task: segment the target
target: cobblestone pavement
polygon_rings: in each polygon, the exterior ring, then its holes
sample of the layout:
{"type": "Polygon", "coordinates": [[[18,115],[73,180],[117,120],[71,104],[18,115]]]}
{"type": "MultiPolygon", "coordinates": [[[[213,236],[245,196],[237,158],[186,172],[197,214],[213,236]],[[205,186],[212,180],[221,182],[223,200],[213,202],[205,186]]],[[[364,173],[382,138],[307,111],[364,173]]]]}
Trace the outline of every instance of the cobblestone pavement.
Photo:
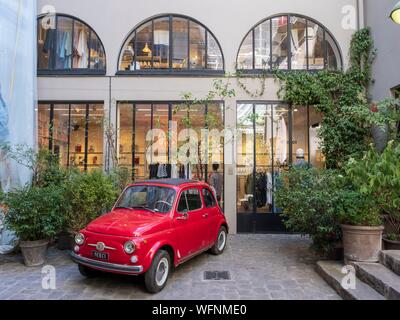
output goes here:
{"type": "Polygon", "coordinates": [[[106,274],[94,279],[86,279],[80,275],[75,264],[71,262],[67,252],[62,252],[55,249],[49,249],[47,264],[56,267],[56,290],[42,290],[42,268],[28,268],[23,265],[21,255],[0,256],[0,300],[55,300],[64,299],[68,300],[121,299],[166,299],[170,300],[193,299],[221,300],[226,299],[289,300],[335,300],[340,298],[315,272],[315,263],[317,259],[308,248],[310,243],[308,239],[295,235],[237,235],[229,237],[229,245],[224,254],[217,257],[207,254],[203,254],[183,265],[173,272],[166,288],[160,293],[156,295],[150,295],[145,290],[142,278],[106,274]],[[204,281],[204,271],[229,271],[232,277],[231,281],[204,281]]]}

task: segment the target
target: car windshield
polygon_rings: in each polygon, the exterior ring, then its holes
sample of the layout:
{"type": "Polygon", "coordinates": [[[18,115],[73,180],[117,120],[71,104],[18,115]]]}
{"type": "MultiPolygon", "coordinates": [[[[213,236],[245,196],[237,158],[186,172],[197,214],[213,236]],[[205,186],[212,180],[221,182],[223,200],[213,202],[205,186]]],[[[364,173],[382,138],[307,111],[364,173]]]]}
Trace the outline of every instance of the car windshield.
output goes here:
{"type": "Polygon", "coordinates": [[[115,207],[117,208],[140,209],[147,210],[152,212],[161,213],[167,213],[171,210],[176,194],[174,189],[165,187],[151,186],[132,186],[127,189],[123,194],[117,203],[115,207]]]}

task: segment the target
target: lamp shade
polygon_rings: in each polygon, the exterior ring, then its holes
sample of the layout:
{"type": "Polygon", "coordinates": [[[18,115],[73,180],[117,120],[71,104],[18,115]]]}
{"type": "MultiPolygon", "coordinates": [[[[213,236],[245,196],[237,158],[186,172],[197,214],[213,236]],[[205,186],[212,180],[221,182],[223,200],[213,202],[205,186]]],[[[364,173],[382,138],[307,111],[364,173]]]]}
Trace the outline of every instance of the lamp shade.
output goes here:
{"type": "Polygon", "coordinates": [[[393,9],[390,15],[390,17],[395,23],[400,24],[400,2],[398,2],[393,9]]]}

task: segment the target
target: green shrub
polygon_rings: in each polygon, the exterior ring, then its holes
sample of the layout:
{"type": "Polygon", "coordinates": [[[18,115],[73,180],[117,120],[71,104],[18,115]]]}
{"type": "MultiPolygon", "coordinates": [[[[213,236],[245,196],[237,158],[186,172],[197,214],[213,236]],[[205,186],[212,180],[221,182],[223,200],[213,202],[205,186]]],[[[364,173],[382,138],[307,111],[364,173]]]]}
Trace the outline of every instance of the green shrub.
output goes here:
{"type": "Polygon", "coordinates": [[[67,229],[71,234],[78,232],[90,222],[98,217],[102,214],[111,209],[119,194],[112,177],[104,175],[101,171],[95,171],[88,173],[72,173],[69,178],[66,184],[66,200],[71,206],[66,219],[67,229]]]}
{"type": "Polygon", "coordinates": [[[346,168],[346,172],[349,178],[355,186],[366,198],[373,199],[386,220],[390,224],[399,239],[400,233],[400,144],[395,144],[392,140],[381,155],[371,146],[370,150],[366,152],[363,158],[359,160],[351,159],[346,168]]]}
{"type": "Polygon", "coordinates": [[[283,216],[286,226],[289,230],[310,236],[313,241],[313,247],[316,251],[325,255],[332,253],[335,246],[341,239],[341,230],[339,220],[339,213],[342,207],[341,202],[342,190],[347,187],[344,179],[338,178],[339,172],[334,170],[300,169],[292,169],[291,171],[283,175],[280,183],[275,195],[277,206],[283,208],[283,216]]]}
{"type": "Polygon", "coordinates": [[[32,241],[48,239],[58,234],[62,228],[67,208],[66,206],[64,189],[56,186],[42,187],[26,187],[15,190],[3,195],[2,203],[8,210],[5,219],[5,223],[9,229],[13,230],[22,241],[32,241]]]}

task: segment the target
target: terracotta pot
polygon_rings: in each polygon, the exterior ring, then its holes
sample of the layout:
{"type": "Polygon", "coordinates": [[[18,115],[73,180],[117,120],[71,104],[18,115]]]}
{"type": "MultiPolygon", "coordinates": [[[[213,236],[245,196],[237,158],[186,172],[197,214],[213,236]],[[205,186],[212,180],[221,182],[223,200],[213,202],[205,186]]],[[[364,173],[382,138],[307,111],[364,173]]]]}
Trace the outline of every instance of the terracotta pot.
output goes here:
{"type": "Polygon", "coordinates": [[[370,262],[372,263],[379,262],[379,255],[382,248],[382,237],[384,229],[384,226],[374,227],[358,226],[342,225],[343,235],[344,257],[345,263],[350,262],[370,262]]]}
{"type": "Polygon", "coordinates": [[[395,241],[389,240],[384,237],[383,236],[384,249],[387,250],[400,250],[400,241],[395,241]]]}
{"type": "Polygon", "coordinates": [[[46,260],[46,255],[47,249],[49,242],[48,240],[41,240],[37,241],[21,241],[20,246],[24,260],[25,265],[29,267],[35,267],[40,266],[44,264],[46,260]]]}

